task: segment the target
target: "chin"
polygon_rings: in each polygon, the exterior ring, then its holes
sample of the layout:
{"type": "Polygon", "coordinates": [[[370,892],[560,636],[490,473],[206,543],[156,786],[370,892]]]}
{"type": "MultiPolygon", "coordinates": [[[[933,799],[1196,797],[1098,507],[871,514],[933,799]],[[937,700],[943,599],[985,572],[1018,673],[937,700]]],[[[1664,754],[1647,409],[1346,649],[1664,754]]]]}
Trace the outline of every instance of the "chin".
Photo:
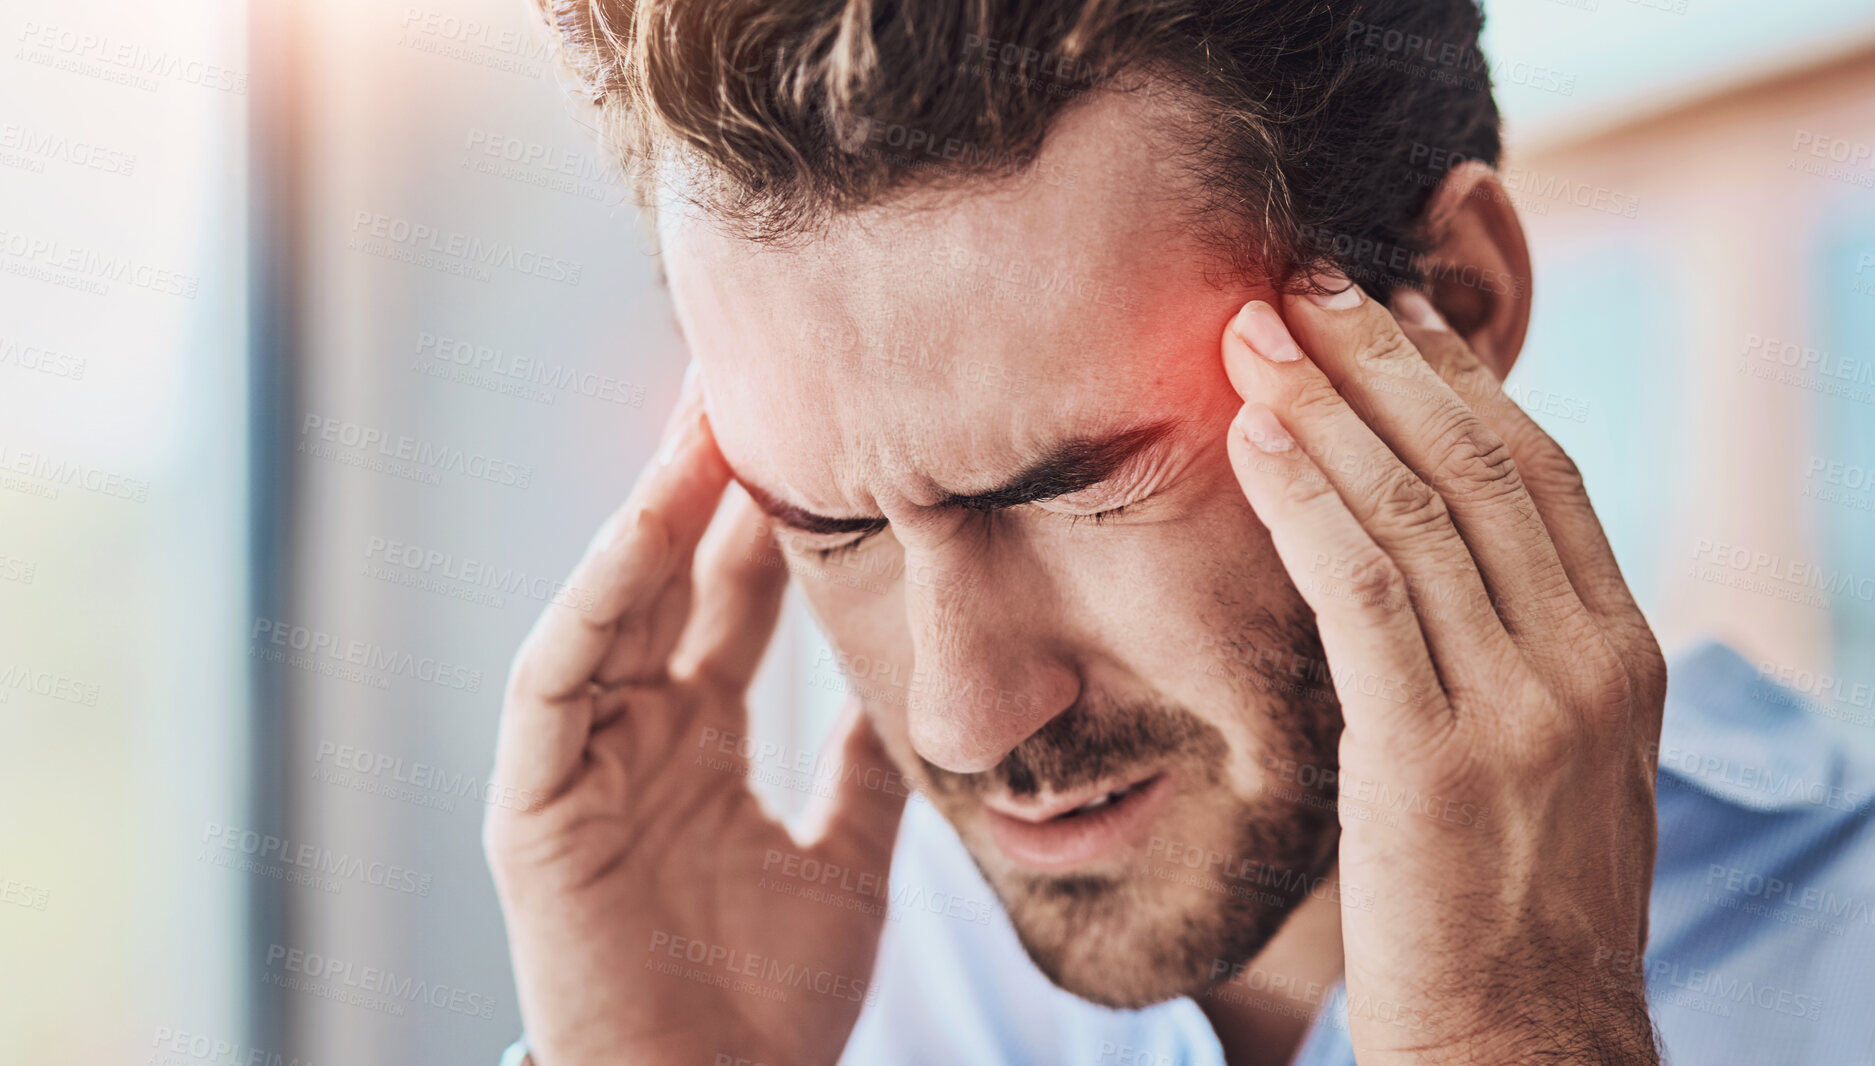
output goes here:
{"type": "MultiPolygon", "coordinates": [[[[1332,866],[1336,835],[1331,826],[1303,825],[1291,818],[1283,838],[1287,847],[1256,852],[1291,869],[1310,873],[1284,889],[1227,884],[1212,878],[1166,877],[1191,873],[1135,864],[1119,876],[1010,874],[992,881],[1027,955],[1053,984],[1085,1000],[1110,1008],[1137,1009],[1183,996],[1196,996],[1260,953],[1307,897],[1307,886],[1332,866]]],[[[1242,845],[1267,844],[1272,833],[1246,831],[1242,845]]]]}

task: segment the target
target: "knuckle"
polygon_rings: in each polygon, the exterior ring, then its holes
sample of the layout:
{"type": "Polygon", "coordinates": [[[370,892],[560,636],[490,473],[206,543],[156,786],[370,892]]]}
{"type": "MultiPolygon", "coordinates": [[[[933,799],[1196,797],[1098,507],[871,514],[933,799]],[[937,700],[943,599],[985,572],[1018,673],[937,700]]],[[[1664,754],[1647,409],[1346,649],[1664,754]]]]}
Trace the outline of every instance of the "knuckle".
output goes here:
{"type": "Polygon", "coordinates": [[[1518,760],[1520,775],[1529,780],[1559,781],[1566,777],[1570,768],[1578,762],[1584,738],[1583,734],[1568,723],[1566,714],[1552,713],[1541,716],[1522,730],[1524,741],[1522,758],[1518,760]]]}
{"type": "Polygon", "coordinates": [[[1437,464],[1446,487],[1469,498],[1492,498],[1522,488],[1521,477],[1509,446],[1475,417],[1467,414],[1457,420],[1436,452],[1440,457],[1437,464]]]}
{"type": "Polygon", "coordinates": [[[1526,479],[1539,482],[1555,491],[1571,496],[1585,492],[1585,483],[1579,467],[1574,460],[1546,435],[1537,430],[1534,437],[1529,442],[1522,465],[1523,475],[1526,479]]]}
{"type": "Polygon", "coordinates": [[[1311,508],[1321,503],[1324,499],[1335,495],[1334,489],[1323,476],[1312,471],[1292,479],[1283,485],[1282,496],[1285,503],[1296,508],[1311,508]]]}
{"type": "Polygon", "coordinates": [[[1346,402],[1326,377],[1316,374],[1310,374],[1297,384],[1289,399],[1288,408],[1294,414],[1306,420],[1328,416],[1346,407],[1346,402]]]}
{"type": "Polygon", "coordinates": [[[1398,468],[1381,476],[1374,490],[1373,503],[1373,518],[1391,529],[1407,534],[1428,533],[1441,530],[1448,521],[1448,508],[1444,498],[1423,480],[1404,468],[1398,468]]]}
{"type": "Polygon", "coordinates": [[[1366,606],[1387,606],[1399,604],[1405,598],[1406,582],[1404,574],[1389,556],[1376,550],[1362,555],[1351,562],[1349,596],[1356,601],[1366,606]]]}
{"type": "Polygon", "coordinates": [[[1584,687],[1587,700],[1593,710],[1626,710],[1635,695],[1633,682],[1620,658],[1604,639],[1578,642],[1575,670],[1584,687]]]}
{"type": "Polygon", "coordinates": [[[1650,704],[1655,704],[1664,699],[1667,681],[1667,666],[1657,639],[1643,618],[1639,622],[1634,640],[1635,648],[1631,673],[1639,698],[1650,704]]]}
{"type": "Polygon", "coordinates": [[[1494,398],[1501,393],[1502,385],[1497,376],[1476,359],[1455,359],[1441,369],[1451,390],[1466,403],[1474,405],[1494,398]]]}
{"type": "Polygon", "coordinates": [[[1625,743],[1626,730],[1612,728],[1615,724],[1630,719],[1647,683],[1634,676],[1606,633],[1591,624],[1567,625],[1561,635],[1567,646],[1567,662],[1556,664],[1563,669],[1550,671],[1556,700],[1564,706],[1563,718],[1581,723],[1591,736],[1605,739],[1610,744],[1625,743]]]}
{"type": "Polygon", "coordinates": [[[1353,362],[1357,368],[1382,373],[1399,373],[1403,365],[1421,359],[1419,351],[1400,330],[1389,320],[1371,322],[1354,341],[1353,362]]]}

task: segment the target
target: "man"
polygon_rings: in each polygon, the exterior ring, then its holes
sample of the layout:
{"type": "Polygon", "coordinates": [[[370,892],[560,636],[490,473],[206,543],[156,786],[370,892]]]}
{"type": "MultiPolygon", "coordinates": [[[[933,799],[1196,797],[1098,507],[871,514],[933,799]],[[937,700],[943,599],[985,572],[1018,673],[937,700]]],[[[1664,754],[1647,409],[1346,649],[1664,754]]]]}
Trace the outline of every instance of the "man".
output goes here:
{"type": "Polygon", "coordinates": [[[1469,1],[863,5],[567,0],[547,10],[656,218],[670,292],[697,365],[661,453],[570,578],[597,602],[550,608],[515,660],[498,740],[497,778],[548,798],[529,811],[492,810],[485,834],[538,1066],[596,1063],[1468,1063],[1660,1061],[1870,1062],[1867,893],[1849,875],[1869,847],[1867,791],[1819,728],[1724,649],[1706,648],[1668,675],[1568,458],[1499,388],[1524,340],[1531,274],[1521,226],[1495,175],[1496,112],[1474,58],[1481,16],[1469,1]],[[796,837],[762,811],[746,779],[804,763],[748,744],[742,701],[791,575],[838,651],[853,694],[828,764],[805,763],[825,799],[796,837]],[[1740,766],[1802,781],[1795,793],[1739,787],[1740,766]],[[1656,870],[1656,818],[1670,827],[1656,870]]]}

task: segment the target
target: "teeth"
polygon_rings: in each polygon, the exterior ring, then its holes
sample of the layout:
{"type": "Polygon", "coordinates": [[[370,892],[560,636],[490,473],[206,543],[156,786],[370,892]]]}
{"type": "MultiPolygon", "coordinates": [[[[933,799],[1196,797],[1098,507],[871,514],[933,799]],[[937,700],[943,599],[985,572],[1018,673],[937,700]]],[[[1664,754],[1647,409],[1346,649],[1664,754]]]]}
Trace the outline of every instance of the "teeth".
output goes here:
{"type": "Polygon", "coordinates": [[[1132,790],[1130,785],[1129,787],[1114,791],[1099,797],[1075,809],[1074,813],[1088,812],[1105,806],[1116,801],[1132,790]]]}

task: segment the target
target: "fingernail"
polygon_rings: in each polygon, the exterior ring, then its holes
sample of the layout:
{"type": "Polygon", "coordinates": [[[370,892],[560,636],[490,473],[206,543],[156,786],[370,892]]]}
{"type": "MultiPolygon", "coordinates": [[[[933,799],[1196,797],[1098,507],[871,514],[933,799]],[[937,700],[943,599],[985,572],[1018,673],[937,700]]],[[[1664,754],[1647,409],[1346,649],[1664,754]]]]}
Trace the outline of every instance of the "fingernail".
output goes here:
{"type": "Polygon", "coordinates": [[[704,414],[700,410],[691,412],[689,416],[682,421],[676,431],[668,434],[656,458],[660,466],[668,466],[675,458],[697,435],[704,414]]]}
{"type": "Polygon", "coordinates": [[[1274,308],[1264,301],[1250,301],[1243,306],[1231,322],[1231,329],[1248,348],[1270,362],[1279,363],[1295,362],[1302,358],[1302,353],[1274,308]]]}
{"type": "Polygon", "coordinates": [[[1401,321],[1414,327],[1430,331],[1449,332],[1449,327],[1426,296],[1414,289],[1401,289],[1396,294],[1393,302],[1396,315],[1401,321]]]}
{"type": "Polygon", "coordinates": [[[1310,291],[1306,297],[1313,303],[1326,310],[1337,311],[1349,310],[1360,305],[1364,298],[1361,290],[1336,269],[1315,274],[1312,281],[1313,286],[1321,291],[1310,291]]]}
{"type": "Polygon", "coordinates": [[[1242,408],[1235,419],[1236,428],[1247,441],[1263,452],[1274,454],[1290,451],[1295,443],[1271,410],[1263,404],[1249,404],[1242,408]]]}

